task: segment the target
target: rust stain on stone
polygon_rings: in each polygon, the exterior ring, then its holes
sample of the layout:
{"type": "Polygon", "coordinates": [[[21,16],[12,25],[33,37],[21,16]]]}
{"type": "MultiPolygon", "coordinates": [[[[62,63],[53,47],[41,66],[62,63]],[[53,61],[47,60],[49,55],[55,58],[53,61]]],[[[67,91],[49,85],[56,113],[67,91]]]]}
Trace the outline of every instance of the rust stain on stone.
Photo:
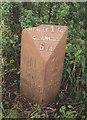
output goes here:
{"type": "Polygon", "coordinates": [[[46,105],[54,100],[59,90],[61,82],[62,74],[64,59],[66,42],[67,36],[67,26],[48,25],[41,25],[37,27],[24,29],[22,32],[21,43],[21,69],[20,82],[20,86],[21,94],[23,94],[25,96],[33,103],[41,104],[46,105]]]}

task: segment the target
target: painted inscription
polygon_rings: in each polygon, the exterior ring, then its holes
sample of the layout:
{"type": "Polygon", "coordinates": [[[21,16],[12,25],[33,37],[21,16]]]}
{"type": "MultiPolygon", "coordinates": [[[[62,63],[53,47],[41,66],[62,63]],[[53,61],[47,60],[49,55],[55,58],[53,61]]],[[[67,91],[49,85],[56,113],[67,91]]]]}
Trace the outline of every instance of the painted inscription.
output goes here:
{"type": "Polygon", "coordinates": [[[46,44],[43,42],[44,43],[40,43],[40,51],[46,50],[47,51],[51,51],[52,53],[53,49],[53,46],[48,44],[46,44]]]}
{"type": "Polygon", "coordinates": [[[64,32],[63,28],[61,27],[56,26],[54,29],[54,26],[51,26],[51,28],[43,27],[42,29],[41,27],[37,28],[29,28],[29,31],[33,31],[42,32],[64,32]]]}
{"type": "MultiPolygon", "coordinates": [[[[44,35],[40,37],[38,36],[33,35],[33,40],[36,41],[41,41],[40,45],[39,46],[40,51],[45,51],[43,50],[52,52],[54,49],[52,45],[44,43],[44,41],[55,42],[59,42],[59,38],[47,36],[44,36],[44,35]]],[[[33,31],[42,32],[53,32],[51,33],[56,32],[64,32],[63,28],[61,27],[56,26],[54,27],[53,25],[50,27],[49,28],[44,26],[44,27],[33,28],[29,28],[29,31],[33,31]]]]}
{"type": "Polygon", "coordinates": [[[44,50],[52,52],[53,50],[53,46],[48,44],[45,44],[44,41],[57,42],[59,41],[59,38],[52,37],[46,36],[39,37],[38,35],[38,37],[34,36],[33,35],[33,40],[40,41],[38,40],[42,41],[40,44],[40,51],[43,51],[44,50]]]}
{"type": "Polygon", "coordinates": [[[59,41],[59,39],[54,37],[45,36],[39,37],[33,36],[33,40],[37,40],[48,41],[53,41],[54,42],[59,41]]]}

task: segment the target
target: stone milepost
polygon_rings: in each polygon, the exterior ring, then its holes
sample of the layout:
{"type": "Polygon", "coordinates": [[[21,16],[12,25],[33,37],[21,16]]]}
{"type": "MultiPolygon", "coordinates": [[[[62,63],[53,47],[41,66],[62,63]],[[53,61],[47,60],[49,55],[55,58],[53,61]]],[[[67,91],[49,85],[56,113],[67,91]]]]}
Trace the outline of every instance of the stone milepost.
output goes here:
{"type": "Polygon", "coordinates": [[[41,25],[37,27],[24,29],[22,32],[21,43],[21,65],[20,84],[20,88],[21,94],[23,94],[30,102],[40,104],[46,105],[54,100],[55,100],[56,97],[58,93],[61,83],[62,74],[63,68],[64,59],[66,42],[67,36],[67,26],[48,25],[41,25]]]}

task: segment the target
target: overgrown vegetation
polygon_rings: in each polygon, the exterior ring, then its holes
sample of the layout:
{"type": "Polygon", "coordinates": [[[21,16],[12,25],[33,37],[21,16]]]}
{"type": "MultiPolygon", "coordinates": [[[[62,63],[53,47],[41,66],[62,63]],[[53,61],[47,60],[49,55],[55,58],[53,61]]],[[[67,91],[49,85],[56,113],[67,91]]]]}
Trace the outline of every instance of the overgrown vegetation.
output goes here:
{"type": "Polygon", "coordinates": [[[87,91],[86,87],[87,83],[87,76],[85,68],[85,60],[87,53],[85,53],[85,32],[86,28],[85,23],[85,3],[74,3],[76,2],[70,3],[53,3],[55,2],[43,3],[36,2],[31,3],[27,2],[12,3],[6,2],[8,3],[2,3],[1,10],[2,8],[2,51],[3,55],[2,56],[3,78],[3,94],[2,92],[3,102],[2,108],[3,114],[3,118],[82,118],[86,119],[86,116],[87,112],[85,108],[85,106],[87,99],[87,91]],[[21,97],[19,92],[20,76],[20,57],[21,37],[21,33],[22,29],[30,27],[34,27],[42,24],[47,24],[68,26],[68,34],[64,64],[61,88],[55,102],[51,104],[50,104],[46,107],[41,106],[36,104],[32,105],[31,103],[25,101],[25,100],[26,99],[21,97]]]}

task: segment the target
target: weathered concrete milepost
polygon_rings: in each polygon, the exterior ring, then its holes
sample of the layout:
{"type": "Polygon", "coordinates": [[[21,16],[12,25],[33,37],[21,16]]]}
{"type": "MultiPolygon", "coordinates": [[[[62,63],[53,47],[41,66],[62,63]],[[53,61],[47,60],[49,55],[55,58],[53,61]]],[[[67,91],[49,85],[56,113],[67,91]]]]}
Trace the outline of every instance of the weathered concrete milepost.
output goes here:
{"type": "Polygon", "coordinates": [[[66,26],[48,25],[39,25],[41,26],[30,28],[25,29],[22,31],[21,46],[21,65],[20,84],[20,90],[23,95],[28,98],[29,101],[33,103],[42,104],[46,105],[47,104],[53,101],[58,93],[60,87],[62,75],[64,59],[66,42],[67,36],[67,28],[66,26]]]}

